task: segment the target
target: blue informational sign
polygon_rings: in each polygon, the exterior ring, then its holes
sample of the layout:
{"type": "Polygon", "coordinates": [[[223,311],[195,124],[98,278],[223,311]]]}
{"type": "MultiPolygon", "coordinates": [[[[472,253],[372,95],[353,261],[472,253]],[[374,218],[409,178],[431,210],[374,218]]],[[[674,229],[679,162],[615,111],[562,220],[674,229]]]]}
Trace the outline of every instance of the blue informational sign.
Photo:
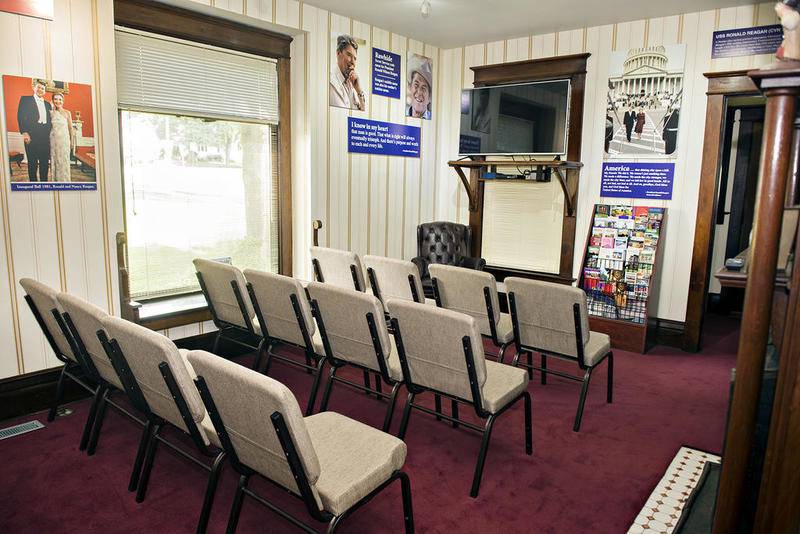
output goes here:
{"type": "Polygon", "coordinates": [[[605,197],[638,198],[665,200],[670,200],[672,195],[674,176],[674,163],[654,163],[650,162],[640,163],[611,162],[603,164],[600,196],[605,197]]]}
{"type": "Polygon", "coordinates": [[[394,98],[400,98],[401,82],[401,56],[397,54],[377,48],[373,48],[372,63],[372,90],[373,94],[394,98]]]}
{"type": "Polygon", "coordinates": [[[352,117],[348,117],[348,151],[352,153],[361,153],[381,155],[413,157],[420,157],[421,127],[352,117]]]}
{"type": "Polygon", "coordinates": [[[782,42],[783,33],[781,24],[716,31],[713,34],[711,59],[762,54],[774,54],[782,42]]]}
{"type": "Polygon", "coordinates": [[[11,191],[26,191],[30,192],[49,191],[92,191],[97,190],[97,182],[26,182],[11,182],[11,191]]]}

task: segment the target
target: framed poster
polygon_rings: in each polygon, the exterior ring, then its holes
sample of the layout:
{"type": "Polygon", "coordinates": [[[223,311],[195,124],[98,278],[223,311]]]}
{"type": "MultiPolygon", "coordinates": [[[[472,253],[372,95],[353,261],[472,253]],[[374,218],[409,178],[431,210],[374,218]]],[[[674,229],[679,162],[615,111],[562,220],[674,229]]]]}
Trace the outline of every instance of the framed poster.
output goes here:
{"type": "Polygon", "coordinates": [[[0,0],[0,11],[50,20],[54,19],[54,0],[0,0]]]}
{"type": "Polygon", "coordinates": [[[432,115],[433,73],[432,59],[415,53],[409,53],[407,63],[406,116],[430,120],[432,115]]]}
{"type": "Polygon", "coordinates": [[[10,163],[12,191],[96,190],[96,174],[93,94],[91,85],[8,75],[3,75],[4,106],[8,153],[10,163]]]}
{"type": "Polygon", "coordinates": [[[366,92],[370,87],[368,70],[369,60],[369,51],[365,40],[353,37],[347,34],[334,33],[331,37],[332,56],[330,60],[329,85],[329,106],[361,111],[365,111],[367,106],[366,92]]]}

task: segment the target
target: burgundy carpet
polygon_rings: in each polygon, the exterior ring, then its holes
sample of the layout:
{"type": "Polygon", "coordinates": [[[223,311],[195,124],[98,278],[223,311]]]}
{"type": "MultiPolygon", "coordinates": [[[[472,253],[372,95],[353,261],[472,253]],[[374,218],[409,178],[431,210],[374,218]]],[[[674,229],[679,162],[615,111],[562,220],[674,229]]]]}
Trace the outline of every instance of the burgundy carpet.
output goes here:
{"type": "MultiPolygon", "coordinates": [[[[727,403],[730,370],[733,366],[739,323],[720,319],[707,326],[704,351],[696,355],[656,346],[646,356],[616,351],[614,404],[605,404],[605,363],[600,366],[592,380],[580,434],[571,431],[580,385],[553,377],[542,387],[536,374],[529,388],[533,397],[534,456],[524,455],[523,410],[521,403],[498,419],[494,429],[479,497],[472,500],[468,495],[480,441],[478,433],[452,427],[418,411],[412,414],[406,441],[408,445],[407,471],[411,479],[417,532],[465,533],[522,532],[551,533],[625,533],[681,444],[716,452],[721,451],[727,403]]],[[[44,412],[0,424],[4,427],[35,418],[47,428],[0,442],[0,526],[3,532],[194,532],[207,474],[164,447],[159,449],[145,502],[137,505],[126,487],[140,432],[129,420],[109,409],[96,456],[88,457],[77,449],[88,406],[88,400],[72,404],[74,413],[47,425],[44,412]]],[[[342,532],[402,532],[402,509],[398,483],[353,514],[342,526],[342,532]]],[[[329,408],[379,427],[387,405],[337,384],[329,408]]],[[[238,532],[299,532],[296,528],[251,499],[245,499],[238,532]]],[[[226,465],[211,518],[210,532],[224,532],[237,475],[226,465]]],[[[270,375],[290,386],[304,407],[311,381],[308,374],[275,361],[270,375]]],[[[305,511],[297,499],[254,477],[251,488],[301,514],[305,511]]],[[[391,431],[397,431],[406,391],[402,389],[391,431]]],[[[562,361],[558,368],[574,370],[562,361]]],[[[469,413],[469,407],[461,406],[461,415],[469,413]]]]}

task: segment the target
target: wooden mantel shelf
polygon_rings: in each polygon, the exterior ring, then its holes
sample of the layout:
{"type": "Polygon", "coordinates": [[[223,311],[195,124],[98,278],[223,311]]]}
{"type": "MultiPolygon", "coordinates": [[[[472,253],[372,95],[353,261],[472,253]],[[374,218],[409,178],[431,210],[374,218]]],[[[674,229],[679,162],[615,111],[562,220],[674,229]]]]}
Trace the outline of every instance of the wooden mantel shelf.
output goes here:
{"type": "Polygon", "coordinates": [[[555,173],[564,194],[567,212],[567,216],[574,217],[574,202],[577,191],[577,179],[573,187],[569,187],[566,171],[572,170],[578,171],[583,167],[583,163],[578,162],[555,160],[526,160],[522,161],[504,160],[466,159],[468,160],[449,160],[448,165],[456,171],[468,195],[470,211],[478,211],[478,186],[477,181],[470,182],[464,172],[464,168],[478,170],[490,167],[513,167],[531,169],[552,169],[555,173]]]}

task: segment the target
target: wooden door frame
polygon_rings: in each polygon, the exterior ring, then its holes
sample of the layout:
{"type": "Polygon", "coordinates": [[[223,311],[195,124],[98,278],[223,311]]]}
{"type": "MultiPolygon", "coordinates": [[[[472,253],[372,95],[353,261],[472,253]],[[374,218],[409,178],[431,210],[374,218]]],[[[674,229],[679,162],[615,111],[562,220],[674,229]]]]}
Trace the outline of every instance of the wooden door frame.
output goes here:
{"type": "Polygon", "coordinates": [[[682,349],[694,352],[700,349],[702,326],[705,312],[710,275],[713,243],[714,238],[719,177],[723,148],[722,144],[728,98],[735,96],[748,96],[761,95],[753,80],[747,76],[747,70],[705,73],[708,83],[706,118],[695,232],[685,321],[682,342],[682,349]]]}

